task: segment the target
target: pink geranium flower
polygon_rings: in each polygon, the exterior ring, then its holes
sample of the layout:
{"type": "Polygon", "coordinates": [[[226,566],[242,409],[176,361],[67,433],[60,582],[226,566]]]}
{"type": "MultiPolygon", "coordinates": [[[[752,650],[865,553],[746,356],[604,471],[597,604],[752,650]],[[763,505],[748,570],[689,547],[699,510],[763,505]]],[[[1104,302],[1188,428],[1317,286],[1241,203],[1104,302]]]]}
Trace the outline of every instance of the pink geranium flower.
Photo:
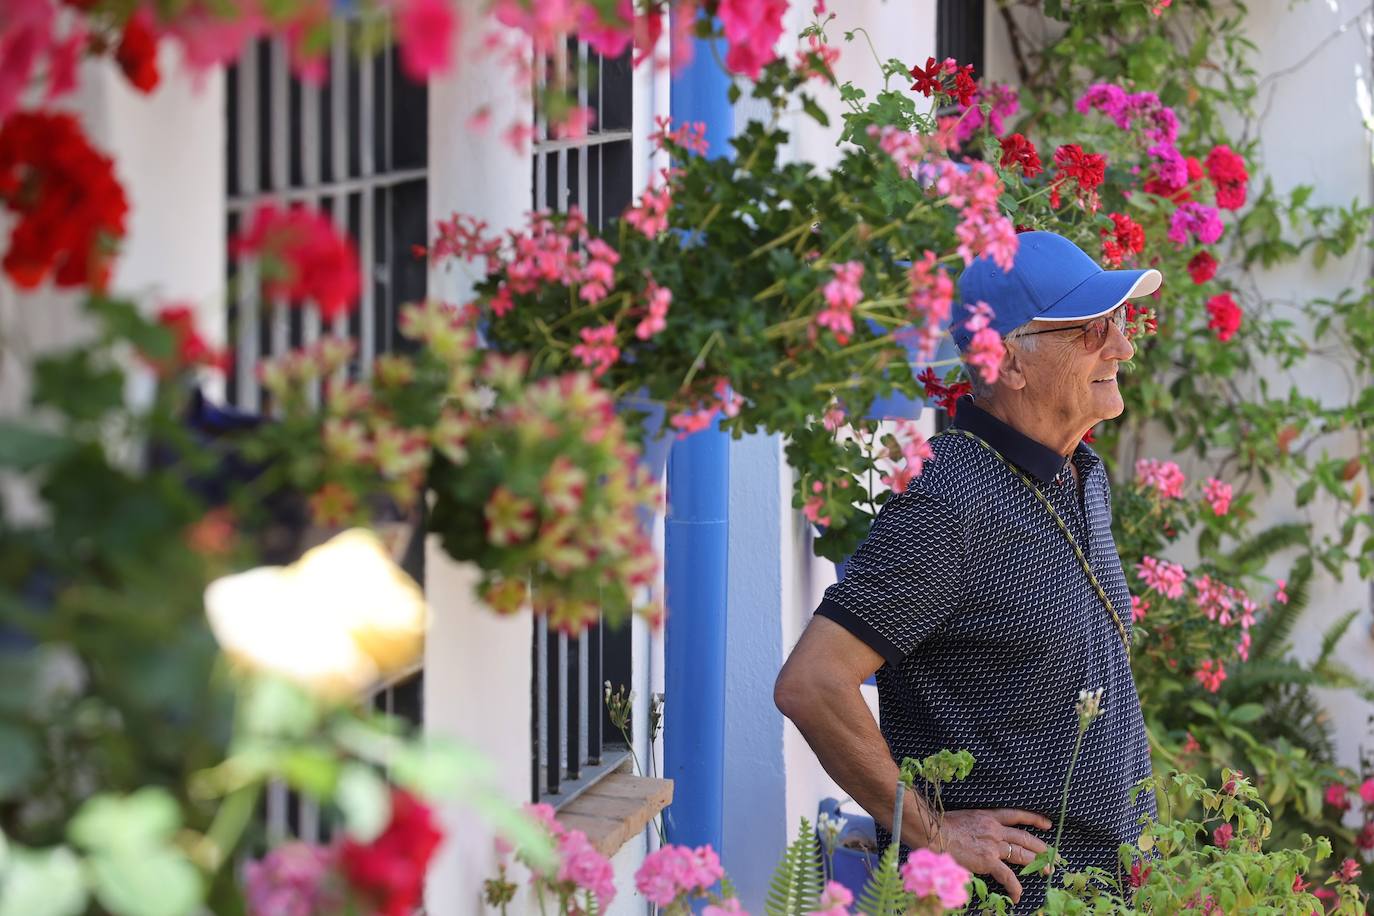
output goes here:
{"type": "Polygon", "coordinates": [[[419,82],[447,73],[453,62],[453,49],[458,37],[460,21],[457,9],[449,0],[398,0],[394,6],[394,17],[401,54],[402,67],[407,76],[419,82]]]}
{"type": "Polygon", "coordinates": [[[926,848],[911,851],[901,870],[904,889],[920,898],[934,896],[945,909],[958,909],[964,907],[970,899],[968,884],[972,875],[948,854],[934,852],[926,848]]]}
{"type": "Polygon", "coordinates": [[[811,912],[808,916],[850,916],[849,908],[853,903],[853,894],[844,885],[832,881],[827,884],[815,910],[811,912]]]}
{"type": "Polygon", "coordinates": [[[647,340],[666,328],[666,316],[672,301],[672,290],[658,286],[651,277],[647,282],[646,295],[648,306],[648,315],[636,327],[636,336],[642,340],[647,340]]]}
{"type": "Polygon", "coordinates": [[[1351,805],[1347,793],[1349,788],[1342,783],[1333,783],[1326,788],[1325,795],[1325,800],[1327,804],[1341,811],[1345,811],[1349,809],[1351,805]]]}
{"type": "Polygon", "coordinates": [[[787,0],[721,0],[717,10],[728,47],[725,62],[727,70],[757,80],[763,67],[777,57],[774,48],[783,31],[783,18],[787,10],[787,0]]]}
{"type": "Polygon", "coordinates": [[[615,324],[608,324],[597,328],[583,328],[580,333],[582,343],[574,346],[571,351],[573,356],[577,357],[587,366],[591,368],[593,377],[599,377],[612,367],[619,358],[621,351],[615,342],[616,336],[615,324]]]}
{"type": "Polygon", "coordinates": [[[823,288],[822,292],[827,305],[816,317],[816,323],[831,330],[840,345],[847,344],[854,330],[852,315],[853,308],[862,300],[863,294],[860,285],[865,269],[861,262],[853,261],[831,266],[835,275],[823,288]]]}
{"type": "Polygon", "coordinates": [[[636,887],[645,898],[661,907],[669,906],[682,895],[703,892],[720,880],[724,874],[714,850],[709,846],[693,848],[670,845],[663,847],[647,856],[635,876],[636,887]]]}
{"type": "Polygon", "coordinates": [[[1169,598],[1176,599],[1182,595],[1184,584],[1187,578],[1186,571],[1181,565],[1159,560],[1147,555],[1137,565],[1137,573],[1147,587],[1169,598]]]}
{"type": "Polygon", "coordinates": [[[1195,677],[1202,686],[1209,692],[1216,693],[1227,676],[1224,668],[1224,664],[1219,660],[1214,661],[1209,659],[1202,662],[1200,667],[1195,673],[1195,677]]]}
{"type": "Polygon", "coordinates": [[[566,830],[558,839],[558,854],[560,862],[557,878],[558,882],[570,882],[597,897],[602,912],[615,897],[614,871],[609,860],[593,847],[584,833],[579,830],[566,830]]]}
{"type": "Polygon", "coordinates": [[[1367,806],[1374,806],[1374,777],[1364,781],[1360,786],[1358,791],[1363,803],[1367,806]]]}
{"type": "Polygon", "coordinates": [[[1137,481],[1142,486],[1153,488],[1165,499],[1180,499],[1183,495],[1183,490],[1187,478],[1175,462],[1155,459],[1138,459],[1135,466],[1137,481]]]}
{"type": "Polygon", "coordinates": [[[1210,477],[1204,485],[1204,496],[1216,516],[1225,516],[1228,512],[1233,493],[1231,485],[1210,477]]]}

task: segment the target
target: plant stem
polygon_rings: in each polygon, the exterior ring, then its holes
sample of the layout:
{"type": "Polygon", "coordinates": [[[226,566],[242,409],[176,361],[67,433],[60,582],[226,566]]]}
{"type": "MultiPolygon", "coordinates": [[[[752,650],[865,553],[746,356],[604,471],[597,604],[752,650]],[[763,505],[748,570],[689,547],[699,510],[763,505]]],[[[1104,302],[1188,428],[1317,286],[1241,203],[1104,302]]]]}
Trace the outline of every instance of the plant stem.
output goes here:
{"type": "Polygon", "coordinates": [[[813,220],[807,220],[768,242],[756,248],[747,255],[744,260],[748,261],[786,243],[792,239],[809,231],[814,222],[813,220]]]}
{"type": "Polygon", "coordinates": [[[714,344],[720,337],[720,333],[718,330],[712,332],[693,362],[682,382],[680,388],[684,390],[687,389],[695,375],[704,364],[707,355],[714,344]]]}
{"type": "Polygon", "coordinates": [[[1064,827],[1066,816],[1068,797],[1072,774],[1078,756],[1079,756],[1086,729],[1080,726],[1068,768],[1062,794],[1059,821],[1054,842],[1054,846],[1057,856],[1064,827]]]}
{"type": "Polygon", "coordinates": [[[903,807],[906,784],[900,777],[897,783],[897,789],[891,833],[892,841],[900,847],[902,828],[903,807]]]}
{"type": "Polygon", "coordinates": [[[204,837],[207,860],[205,864],[212,873],[218,870],[235,848],[255,809],[261,784],[253,783],[231,792],[219,806],[212,822],[204,837]]]}

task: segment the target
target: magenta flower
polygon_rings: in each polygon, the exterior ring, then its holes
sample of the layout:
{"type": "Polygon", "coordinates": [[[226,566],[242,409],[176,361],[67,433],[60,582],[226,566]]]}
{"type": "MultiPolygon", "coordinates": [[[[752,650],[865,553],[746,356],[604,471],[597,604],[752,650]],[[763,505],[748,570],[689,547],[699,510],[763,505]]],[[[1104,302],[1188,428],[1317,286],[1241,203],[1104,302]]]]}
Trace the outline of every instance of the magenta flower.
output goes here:
{"type": "Polygon", "coordinates": [[[934,852],[926,848],[911,851],[901,870],[905,890],[921,898],[934,896],[945,909],[958,909],[964,907],[970,899],[968,884],[972,874],[947,854],[934,852]]]}
{"type": "Polygon", "coordinates": [[[703,910],[703,916],[749,916],[748,912],[744,910],[741,904],[737,898],[732,897],[721,901],[719,904],[708,904],[703,910]]]}
{"type": "Polygon", "coordinates": [[[1333,783],[1326,788],[1325,795],[1325,800],[1327,804],[1341,811],[1345,811],[1349,809],[1351,805],[1347,795],[1348,787],[1342,783],[1333,783]]]}
{"type": "Polygon", "coordinates": [[[1234,827],[1229,823],[1224,823],[1216,828],[1213,832],[1213,840],[1216,846],[1222,849],[1228,849],[1234,835],[1234,827]]]}
{"type": "Polygon", "coordinates": [[[1370,778],[1365,780],[1359,787],[1358,791],[1363,803],[1367,806],[1374,806],[1374,778],[1370,778]]]}
{"type": "Polygon", "coordinates": [[[316,913],[331,911],[343,903],[339,888],[330,884],[329,877],[337,867],[337,850],[300,842],[292,842],[276,847],[261,860],[249,862],[245,869],[245,897],[249,916],[312,916],[316,913]]]}
{"type": "Polygon", "coordinates": [[[1180,205],[1171,216],[1168,234],[1169,239],[1179,245],[1187,244],[1189,234],[1204,244],[1213,244],[1221,238],[1224,228],[1217,209],[1200,203],[1190,201],[1180,205]]]}

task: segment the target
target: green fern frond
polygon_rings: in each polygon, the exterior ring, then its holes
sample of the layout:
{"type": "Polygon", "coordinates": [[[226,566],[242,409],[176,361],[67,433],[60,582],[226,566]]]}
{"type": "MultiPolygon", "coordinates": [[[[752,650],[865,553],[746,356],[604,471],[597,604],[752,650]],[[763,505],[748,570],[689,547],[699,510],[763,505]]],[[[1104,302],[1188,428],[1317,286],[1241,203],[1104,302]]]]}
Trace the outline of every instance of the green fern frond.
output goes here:
{"type": "Polygon", "coordinates": [[[1294,565],[1287,583],[1286,592],[1288,596],[1288,603],[1275,605],[1252,631],[1253,643],[1250,652],[1251,659],[1255,661],[1280,659],[1285,656],[1288,648],[1288,640],[1310,598],[1310,585],[1313,569],[1310,557],[1302,557],[1294,565]]]}
{"type": "Polygon", "coordinates": [[[1311,541],[1311,533],[1309,527],[1299,523],[1285,523],[1272,526],[1256,534],[1236,547],[1225,559],[1224,565],[1234,572],[1244,571],[1251,567],[1260,565],[1271,556],[1286,548],[1305,546],[1311,541]]]}
{"type": "Polygon", "coordinates": [[[911,897],[904,889],[898,865],[899,843],[891,842],[883,853],[878,867],[871,875],[860,896],[858,910],[868,916],[897,916],[906,912],[912,902],[911,897]]]}
{"type": "Polygon", "coordinates": [[[1222,696],[1239,701],[1251,696],[1251,692],[1257,687],[1275,685],[1281,686],[1334,688],[1349,686],[1321,670],[1306,667],[1289,659],[1276,660],[1272,659],[1257,660],[1253,658],[1250,662],[1237,666],[1231,671],[1222,689],[1222,696]]]}
{"type": "Polygon", "coordinates": [[[1320,651],[1313,667],[1319,667],[1327,663],[1339,642],[1344,636],[1350,625],[1360,613],[1360,609],[1354,609],[1341,616],[1324,632],[1320,651]]]}
{"type": "Polygon", "coordinates": [[[823,889],[822,859],[820,845],[815,833],[807,819],[802,817],[797,839],[788,846],[773,876],[765,908],[766,916],[801,916],[817,909],[823,889]]]}

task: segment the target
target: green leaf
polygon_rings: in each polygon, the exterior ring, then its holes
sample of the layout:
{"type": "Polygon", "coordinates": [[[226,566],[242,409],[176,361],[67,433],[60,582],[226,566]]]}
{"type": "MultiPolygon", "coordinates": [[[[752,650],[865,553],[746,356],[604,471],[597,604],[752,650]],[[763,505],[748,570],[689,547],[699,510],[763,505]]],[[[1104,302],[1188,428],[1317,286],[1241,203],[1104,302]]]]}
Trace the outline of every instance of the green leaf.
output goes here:
{"type": "Polygon", "coordinates": [[[339,779],[335,800],[344,815],[349,833],[359,842],[368,843],[377,837],[387,825],[390,817],[390,794],[384,781],[376,770],[363,764],[351,763],[344,767],[339,779]]]}
{"type": "Polygon", "coordinates": [[[87,894],[80,860],[68,847],[61,846],[45,850],[12,849],[7,858],[0,888],[0,916],[76,916],[86,910],[87,894]]]}
{"type": "Polygon", "coordinates": [[[452,741],[441,739],[432,739],[420,744],[407,746],[397,752],[392,762],[391,775],[396,782],[427,798],[462,799],[472,785],[489,783],[496,774],[489,760],[474,750],[452,741]]]}
{"type": "Polygon", "coordinates": [[[147,787],[127,796],[103,795],[95,796],[83,804],[68,826],[69,839],[79,847],[89,851],[120,851],[139,852],[153,849],[167,841],[181,825],[180,810],[171,795],[161,788],[147,787]]]}
{"type": "Polygon", "coordinates": [[[1265,708],[1259,703],[1245,703],[1231,711],[1227,718],[1230,722],[1241,724],[1251,723],[1262,717],[1265,713],[1265,708]]]}
{"type": "Polygon", "coordinates": [[[814,910],[822,892],[822,862],[819,842],[808,821],[802,817],[797,839],[790,844],[774,873],[764,909],[767,916],[791,916],[814,910]]]}
{"type": "Polygon", "coordinates": [[[0,722],[0,798],[11,798],[22,793],[32,782],[40,770],[41,753],[37,740],[31,731],[14,723],[0,722]]]}
{"type": "Polygon", "coordinates": [[[25,471],[62,459],[76,449],[76,443],[62,435],[42,430],[32,426],[14,421],[0,420],[0,466],[25,471]]]}
{"type": "Polygon", "coordinates": [[[318,721],[319,710],[312,697],[297,685],[276,677],[262,676],[253,679],[248,686],[242,706],[243,729],[247,734],[264,735],[301,736],[312,730],[318,721]]]}
{"type": "Polygon", "coordinates": [[[806,113],[822,127],[828,127],[830,123],[829,117],[816,101],[814,98],[808,95],[801,96],[803,109],[806,113]]]}
{"type": "Polygon", "coordinates": [[[180,853],[169,848],[142,851],[120,850],[94,856],[90,862],[90,870],[96,896],[104,907],[117,916],[188,916],[199,911],[203,894],[199,874],[194,866],[180,853]]]}

